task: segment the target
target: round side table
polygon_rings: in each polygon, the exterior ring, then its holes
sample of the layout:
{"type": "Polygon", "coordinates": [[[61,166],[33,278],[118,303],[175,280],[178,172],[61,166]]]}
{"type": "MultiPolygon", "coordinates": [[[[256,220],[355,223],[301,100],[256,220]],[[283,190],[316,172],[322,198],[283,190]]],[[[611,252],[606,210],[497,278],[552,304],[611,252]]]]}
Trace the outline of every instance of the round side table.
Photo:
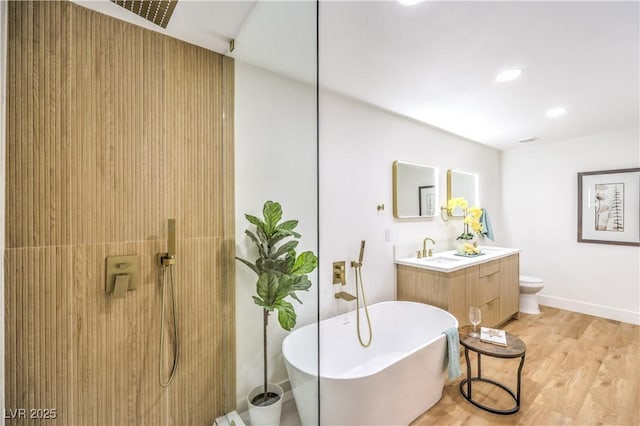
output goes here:
{"type": "Polygon", "coordinates": [[[515,413],[520,409],[521,387],[521,373],[525,359],[526,345],[521,339],[507,332],[506,333],[507,347],[483,342],[478,338],[471,337],[467,334],[469,330],[465,328],[460,334],[460,343],[464,348],[466,364],[466,378],[461,381],[459,388],[461,393],[466,400],[478,407],[492,413],[505,415],[515,413]],[[496,381],[482,377],[481,366],[481,359],[482,355],[498,358],[520,358],[520,361],[517,373],[517,389],[515,393],[505,385],[496,381]],[[516,405],[512,408],[504,410],[493,408],[480,403],[473,399],[472,390],[472,382],[483,382],[492,384],[504,390],[512,397],[516,405]],[[477,352],[477,376],[472,376],[471,365],[469,357],[469,351],[477,352]]]}

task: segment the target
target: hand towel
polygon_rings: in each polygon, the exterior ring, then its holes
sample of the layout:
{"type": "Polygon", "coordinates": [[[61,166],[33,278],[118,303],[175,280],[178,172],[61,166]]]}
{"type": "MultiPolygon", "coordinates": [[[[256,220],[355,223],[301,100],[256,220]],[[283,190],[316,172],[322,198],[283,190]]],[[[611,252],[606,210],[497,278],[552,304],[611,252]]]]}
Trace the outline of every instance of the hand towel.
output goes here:
{"type": "Polygon", "coordinates": [[[457,378],[461,374],[460,365],[460,355],[459,336],[457,328],[453,327],[448,329],[443,332],[446,336],[447,340],[448,376],[449,380],[453,380],[457,378]]]}
{"type": "Polygon", "coordinates": [[[494,236],[492,228],[488,217],[488,213],[486,209],[482,207],[482,214],[480,220],[482,227],[481,235],[485,236],[491,240],[494,241],[494,236]]]}

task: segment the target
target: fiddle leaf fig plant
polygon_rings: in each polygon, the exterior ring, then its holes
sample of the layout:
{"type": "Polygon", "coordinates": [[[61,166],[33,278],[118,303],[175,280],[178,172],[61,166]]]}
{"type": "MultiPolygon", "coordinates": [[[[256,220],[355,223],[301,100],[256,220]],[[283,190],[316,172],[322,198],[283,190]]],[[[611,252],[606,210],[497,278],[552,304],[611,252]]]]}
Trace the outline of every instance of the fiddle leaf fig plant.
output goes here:
{"type": "Polygon", "coordinates": [[[267,395],[267,329],[269,316],[274,310],[278,312],[278,321],[282,328],[289,331],[295,326],[297,317],[293,304],[286,299],[290,297],[296,301],[302,304],[295,292],[308,291],[311,286],[311,282],[307,275],[317,269],[318,259],[312,251],[305,251],[299,254],[296,251],[301,235],[293,230],[298,226],[298,220],[287,220],[281,222],[283,213],[281,205],[273,201],[266,201],[263,207],[263,219],[249,214],[245,214],[246,221],[255,226],[255,230],[246,229],[245,233],[257,248],[258,256],[253,262],[236,256],[236,259],[246,265],[257,275],[256,288],[256,295],[252,296],[254,303],[263,308],[263,318],[264,392],[262,396],[262,404],[269,405],[265,402],[271,397],[267,395]]]}

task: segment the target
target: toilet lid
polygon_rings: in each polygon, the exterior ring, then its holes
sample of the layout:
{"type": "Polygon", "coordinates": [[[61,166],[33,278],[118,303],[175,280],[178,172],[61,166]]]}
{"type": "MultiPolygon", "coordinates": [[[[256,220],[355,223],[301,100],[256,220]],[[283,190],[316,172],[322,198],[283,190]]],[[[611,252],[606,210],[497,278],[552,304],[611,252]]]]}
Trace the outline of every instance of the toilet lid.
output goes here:
{"type": "Polygon", "coordinates": [[[519,278],[520,283],[537,284],[544,282],[540,278],[531,276],[524,275],[520,275],[519,278]]]}

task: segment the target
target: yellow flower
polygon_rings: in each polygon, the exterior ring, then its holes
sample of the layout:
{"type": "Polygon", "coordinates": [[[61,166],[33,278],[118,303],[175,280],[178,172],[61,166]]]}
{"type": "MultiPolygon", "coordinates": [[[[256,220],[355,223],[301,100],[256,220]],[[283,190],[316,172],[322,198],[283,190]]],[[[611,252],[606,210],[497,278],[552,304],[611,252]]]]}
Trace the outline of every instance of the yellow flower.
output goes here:
{"type": "Polygon", "coordinates": [[[461,208],[465,213],[466,214],[468,207],[468,201],[461,197],[457,197],[449,200],[448,199],[447,208],[449,214],[457,207],[461,208]]]}
{"type": "Polygon", "coordinates": [[[470,230],[477,234],[481,234],[483,227],[480,221],[482,214],[482,208],[476,206],[469,208],[467,200],[461,197],[458,197],[448,200],[447,207],[451,215],[451,211],[457,207],[459,207],[464,210],[465,215],[463,219],[465,226],[463,232],[458,239],[471,239],[473,236],[470,230]]]}
{"type": "Polygon", "coordinates": [[[474,206],[469,209],[470,214],[474,216],[478,221],[482,215],[482,209],[474,206]]]}
{"type": "Polygon", "coordinates": [[[463,206],[467,204],[467,203],[463,198],[459,197],[455,198],[453,198],[448,201],[447,207],[450,211],[451,210],[455,209],[456,207],[467,208],[463,206]]]}

